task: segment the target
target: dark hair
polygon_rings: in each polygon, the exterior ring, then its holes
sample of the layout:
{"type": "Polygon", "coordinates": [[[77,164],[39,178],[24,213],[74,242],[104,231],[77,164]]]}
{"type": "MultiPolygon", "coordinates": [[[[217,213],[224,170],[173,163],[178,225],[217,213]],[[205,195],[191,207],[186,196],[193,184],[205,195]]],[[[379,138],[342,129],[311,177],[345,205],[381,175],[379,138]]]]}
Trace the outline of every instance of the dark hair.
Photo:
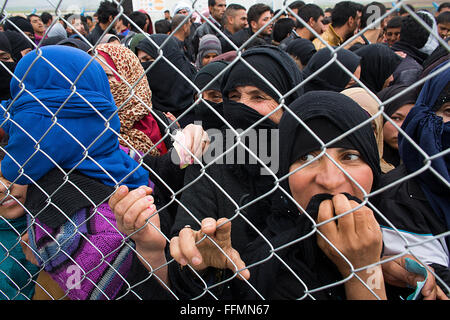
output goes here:
{"type": "Polygon", "coordinates": [[[68,13],[63,16],[64,20],[68,20],[71,16],[76,15],[73,13],[68,13]]]}
{"type": "Polygon", "coordinates": [[[247,9],[243,6],[239,4],[238,4],[233,3],[228,5],[225,11],[225,14],[227,14],[227,12],[232,11],[242,10],[246,10],[247,9]]]}
{"type": "Polygon", "coordinates": [[[216,2],[215,0],[208,0],[208,7],[213,6],[217,3],[216,2]]]}
{"type": "Polygon", "coordinates": [[[53,16],[51,14],[47,12],[43,12],[40,17],[43,23],[46,24],[53,19],[53,16]]]}
{"type": "Polygon", "coordinates": [[[290,4],[287,6],[291,9],[299,9],[303,7],[304,5],[305,7],[305,2],[303,1],[295,1],[290,4]]]}
{"type": "Polygon", "coordinates": [[[450,2],[442,2],[444,3],[440,4],[437,11],[440,12],[444,9],[446,8],[450,8],[450,2]]]}
{"type": "Polygon", "coordinates": [[[362,4],[355,2],[352,3],[355,5],[357,11],[362,12],[364,7],[362,4]]]}
{"type": "Polygon", "coordinates": [[[239,4],[231,4],[229,5],[228,5],[225,11],[222,19],[223,23],[221,24],[223,25],[226,23],[227,19],[228,16],[233,15],[236,11],[241,10],[245,10],[247,9],[243,6],[239,4]]]}
{"type": "MultiPolygon", "coordinates": [[[[182,14],[177,14],[172,17],[171,26],[171,31],[173,32],[186,18],[186,16],[182,14]]],[[[189,21],[189,19],[187,19],[185,23],[188,23],[189,21]]]]}
{"type": "MultiPolygon", "coordinates": [[[[314,21],[318,20],[320,16],[324,16],[324,12],[323,11],[320,7],[314,4],[307,4],[300,9],[299,8],[298,16],[307,23],[312,17],[314,21]]],[[[299,21],[297,21],[296,26],[296,28],[302,28],[305,26],[299,21]]]]}
{"type": "Polygon", "coordinates": [[[258,3],[251,6],[248,11],[247,16],[248,23],[250,24],[251,21],[253,21],[257,22],[262,14],[266,12],[271,10],[271,8],[267,5],[260,3],[258,3]]]}
{"type": "Polygon", "coordinates": [[[436,17],[436,23],[439,24],[443,24],[450,23],[450,11],[446,11],[441,13],[436,17]]]}
{"type": "Polygon", "coordinates": [[[351,1],[341,1],[335,5],[332,12],[331,23],[333,27],[340,27],[346,24],[350,17],[356,18],[358,9],[357,4],[351,1]]]}
{"type": "Polygon", "coordinates": [[[103,0],[100,4],[96,12],[99,24],[100,23],[108,23],[110,15],[114,17],[119,13],[116,4],[107,0],[103,0]]]}
{"type": "Polygon", "coordinates": [[[42,18],[38,15],[34,14],[31,14],[27,16],[27,20],[31,22],[31,18],[34,17],[38,17],[40,19],[42,18]]]}
{"type": "MultiPolygon", "coordinates": [[[[129,16],[130,20],[132,20],[139,28],[143,30],[146,23],[146,20],[147,18],[145,14],[141,12],[137,11],[133,11],[129,16]]],[[[130,30],[135,32],[139,32],[139,30],[128,21],[125,25],[129,25],[130,30]]]]}
{"type": "Polygon", "coordinates": [[[16,26],[22,31],[25,32],[29,32],[33,34],[34,32],[33,28],[29,20],[21,16],[12,16],[14,17],[7,18],[6,22],[4,24],[4,30],[10,30],[17,31],[16,26]],[[15,26],[12,25],[14,24],[15,26]]]}
{"type": "Polygon", "coordinates": [[[401,28],[402,24],[403,17],[399,16],[396,16],[392,18],[388,21],[386,28],[401,28]]]}
{"type": "MultiPolygon", "coordinates": [[[[399,10],[399,15],[402,15],[409,12],[402,6],[399,10]]],[[[415,12],[415,8],[410,4],[406,4],[407,7],[408,5],[408,9],[409,8],[413,11],[415,12]]]]}
{"type": "MultiPolygon", "coordinates": [[[[331,23],[331,16],[325,16],[325,14],[324,14],[324,18],[322,22],[325,25],[327,25],[331,23]]],[[[326,8],[324,11],[324,13],[331,13],[332,14],[333,9],[331,8],[326,8]]]]}
{"type": "Polygon", "coordinates": [[[87,15],[85,17],[86,21],[89,20],[90,20],[92,23],[93,19],[91,16],[87,15]]]}
{"type": "MultiPolygon", "coordinates": [[[[373,16],[375,13],[379,13],[379,17],[376,17],[377,19],[384,15],[387,11],[385,5],[379,2],[372,2],[363,7],[360,26],[361,29],[365,28],[368,24],[367,21],[368,23],[369,18],[373,16]],[[371,9],[375,6],[379,8],[379,12],[375,12],[371,9]]],[[[376,20],[374,18],[372,22],[376,20]]]]}
{"type": "Polygon", "coordinates": [[[290,18],[281,18],[275,22],[273,29],[273,38],[276,42],[280,42],[290,34],[290,33],[293,29],[295,25],[294,21],[290,18]]]}
{"type": "Polygon", "coordinates": [[[129,23],[129,21],[126,16],[126,15],[121,15],[118,19],[118,21],[121,21],[126,27],[129,23]]]}
{"type": "MultiPolygon", "coordinates": [[[[63,17],[64,19],[63,21],[62,19],[60,20],[66,30],[67,26],[68,27],[65,21],[64,20],[68,20],[68,19],[75,14],[72,13],[67,13],[69,14],[65,14],[63,17]]],[[[67,21],[70,23],[72,23],[72,21],[67,21]]]]}
{"type": "MultiPolygon", "coordinates": [[[[400,40],[405,42],[419,49],[423,47],[426,43],[428,39],[430,33],[417,21],[412,16],[408,15],[408,16],[403,17],[402,22],[400,36],[400,40]]],[[[419,12],[416,14],[432,28],[433,22],[428,15],[424,13],[419,12]]]]}
{"type": "Polygon", "coordinates": [[[155,32],[159,34],[166,34],[171,31],[171,24],[169,21],[165,19],[162,19],[155,22],[155,32]]]}

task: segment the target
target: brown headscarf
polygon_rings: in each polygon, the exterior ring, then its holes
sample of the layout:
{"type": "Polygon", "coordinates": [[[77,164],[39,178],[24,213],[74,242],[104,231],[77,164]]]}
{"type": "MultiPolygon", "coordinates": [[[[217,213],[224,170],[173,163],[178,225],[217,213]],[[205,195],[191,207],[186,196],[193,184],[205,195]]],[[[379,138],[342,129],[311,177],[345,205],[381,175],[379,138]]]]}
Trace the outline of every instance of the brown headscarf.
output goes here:
{"type": "Polygon", "coordinates": [[[98,45],[97,50],[104,59],[122,78],[117,77],[109,79],[112,94],[116,104],[119,109],[118,114],[121,124],[120,135],[126,142],[120,139],[120,143],[128,148],[127,142],[136,149],[145,153],[149,151],[149,155],[156,156],[160,155],[160,151],[158,147],[151,149],[161,136],[156,121],[151,115],[150,110],[152,105],[151,98],[151,92],[146,76],[142,76],[145,72],[138,58],[130,49],[118,44],[107,43],[98,45]],[[155,129],[150,133],[145,133],[134,126],[145,118],[155,123],[151,127],[155,129]]]}
{"type": "MultiPolygon", "coordinates": [[[[341,93],[349,97],[356,102],[365,110],[372,116],[376,114],[379,110],[379,105],[375,99],[363,88],[350,88],[342,91],[341,93]]],[[[387,163],[383,158],[383,147],[384,143],[383,134],[383,117],[381,114],[373,120],[375,126],[374,130],[378,148],[380,159],[380,166],[383,173],[386,173],[395,168],[391,164],[387,163]]]]}

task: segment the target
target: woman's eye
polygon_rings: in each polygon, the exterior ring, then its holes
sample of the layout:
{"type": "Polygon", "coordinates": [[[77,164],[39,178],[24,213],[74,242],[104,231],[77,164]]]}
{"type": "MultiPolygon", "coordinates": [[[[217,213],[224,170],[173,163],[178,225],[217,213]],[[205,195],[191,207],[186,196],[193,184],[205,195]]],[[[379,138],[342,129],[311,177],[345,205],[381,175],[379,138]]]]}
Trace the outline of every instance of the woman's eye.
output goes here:
{"type": "Polygon", "coordinates": [[[256,96],[254,96],[253,99],[256,100],[261,101],[262,100],[266,100],[266,98],[260,95],[256,96]]]}
{"type": "Polygon", "coordinates": [[[360,159],[360,155],[356,153],[347,153],[344,155],[344,159],[347,160],[351,161],[355,161],[360,159]]]}
{"type": "Polygon", "coordinates": [[[302,162],[308,162],[313,160],[314,159],[314,155],[310,153],[302,156],[301,156],[299,160],[302,162]]]}

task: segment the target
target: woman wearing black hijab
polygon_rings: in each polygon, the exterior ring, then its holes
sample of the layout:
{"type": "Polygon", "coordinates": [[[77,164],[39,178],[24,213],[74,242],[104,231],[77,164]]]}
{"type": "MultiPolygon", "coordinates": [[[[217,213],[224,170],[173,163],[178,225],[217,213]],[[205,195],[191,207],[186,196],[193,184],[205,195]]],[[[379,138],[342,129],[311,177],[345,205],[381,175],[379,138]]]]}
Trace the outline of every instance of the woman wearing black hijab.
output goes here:
{"type": "MultiPolygon", "coordinates": [[[[136,52],[146,72],[150,88],[152,92],[152,104],[154,109],[164,112],[169,112],[178,118],[188,108],[193,104],[194,90],[192,85],[182,75],[186,76],[191,82],[194,78],[196,70],[180,49],[176,41],[172,38],[168,39],[168,35],[160,34],[154,34],[149,36],[157,46],[153,45],[148,39],[142,39],[136,47],[136,52]],[[166,42],[161,49],[163,57],[154,62],[159,56],[159,47],[166,42]],[[167,60],[176,67],[179,71],[175,70],[173,66],[168,63],[167,60]],[[147,58],[142,58],[143,54],[147,58]]],[[[193,117],[194,111],[192,110],[177,120],[182,127],[193,121],[193,117]]]]}
{"type": "MultiPolygon", "coordinates": [[[[277,129],[280,116],[283,112],[277,101],[301,82],[301,74],[294,62],[284,51],[272,46],[265,46],[247,50],[241,57],[273,85],[277,92],[271,88],[244,63],[240,61],[231,66],[224,74],[221,89],[223,100],[223,117],[228,123],[213,135],[212,142],[203,160],[208,166],[206,172],[225,190],[229,197],[207,177],[198,178],[202,168],[198,165],[186,167],[185,184],[190,186],[182,193],[180,201],[184,204],[179,208],[172,234],[177,234],[187,224],[195,226],[197,220],[212,216],[216,218],[234,216],[236,207],[248,203],[274,187],[274,177],[268,173],[262,174],[262,165],[241,146],[232,148],[236,143],[234,130],[245,130],[252,127],[247,139],[241,138],[242,143],[249,147],[271,170],[277,170],[278,153],[270,148],[270,142],[277,137],[272,135],[277,129]],[[252,137],[260,142],[269,145],[266,150],[256,150],[250,144],[256,141],[249,141],[252,137]],[[227,155],[222,152],[232,149],[227,155]],[[196,219],[191,216],[189,212],[194,215],[196,219]],[[195,180],[193,185],[188,184],[195,180]]],[[[267,197],[246,208],[244,215],[255,224],[265,224],[264,217],[261,210],[268,205],[267,197]]],[[[255,234],[239,217],[236,227],[236,244],[241,247],[255,234]]],[[[302,94],[302,89],[297,89],[285,98],[285,104],[289,103],[302,94]]]]}
{"type": "Polygon", "coordinates": [[[20,16],[14,16],[9,18],[8,18],[4,24],[4,30],[6,31],[10,31],[19,32],[18,29],[19,29],[31,39],[34,41],[34,31],[32,25],[29,21],[29,20],[24,17],[20,16]]]}
{"type": "MultiPolygon", "coordinates": [[[[404,92],[399,97],[388,103],[384,107],[384,113],[391,118],[394,123],[401,128],[403,122],[416,101],[418,93],[414,90],[405,91],[410,87],[406,85],[393,85],[382,90],[377,95],[381,102],[384,102],[402,92],[404,92]]],[[[396,167],[400,164],[401,160],[399,155],[398,146],[398,131],[392,123],[383,118],[384,119],[383,132],[384,143],[383,152],[383,158],[389,163],[396,167]]]]}
{"type": "Polygon", "coordinates": [[[449,254],[450,240],[448,233],[450,229],[450,158],[448,154],[450,139],[450,70],[446,67],[449,62],[444,62],[431,71],[436,73],[441,67],[441,72],[425,82],[417,98],[415,105],[408,114],[402,125],[402,129],[405,133],[398,136],[399,151],[402,162],[399,166],[382,177],[379,188],[384,187],[383,192],[377,194],[373,204],[385,215],[377,217],[383,232],[384,246],[384,254],[389,255],[396,255],[401,252],[407,247],[409,252],[429,266],[439,278],[438,284],[446,294],[439,290],[435,293],[439,299],[448,299],[445,295],[449,295],[450,289],[450,258],[449,254]],[[423,153],[429,156],[429,160],[425,159],[423,153]]]}
{"type": "Polygon", "coordinates": [[[376,94],[383,89],[387,87],[390,83],[394,81],[393,74],[396,69],[402,60],[396,53],[384,44],[370,44],[362,47],[354,52],[361,57],[361,75],[360,79],[365,86],[374,93],[376,94]]]}
{"type": "MultiPolygon", "coordinates": [[[[323,70],[312,78],[308,79],[312,74],[321,68],[334,58],[333,56],[328,48],[323,48],[315,53],[311,58],[306,66],[303,70],[303,75],[306,81],[308,81],[304,86],[305,92],[322,90],[340,92],[349,87],[355,84],[355,80],[336,62],[334,62],[329,65],[323,70]]],[[[360,78],[361,70],[360,62],[361,58],[351,51],[341,48],[336,52],[337,56],[337,60],[341,63],[358,79],[360,78]]]]}
{"type": "Polygon", "coordinates": [[[10,91],[10,86],[9,86],[16,64],[12,57],[12,49],[9,41],[4,32],[0,32],[0,60],[4,66],[0,66],[0,100],[7,100],[11,98],[10,91]]]}
{"type": "Polygon", "coordinates": [[[301,70],[305,67],[313,55],[317,52],[313,44],[310,40],[302,38],[296,38],[289,42],[286,48],[286,52],[292,56],[301,70]]]}
{"type": "MultiPolygon", "coordinates": [[[[222,60],[212,62],[200,69],[196,75],[193,82],[201,90],[203,90],[202,95],[203,101],[201,101],[196,105],[194,110],[195,114],[195,121],[201,121],[202,127],[206,130],[213,128],[218,129],[225,125],[224,121],[217,115],[223,116],[223,100],[221,91],[221,85],[223,77],[223,72],[216,80],[215,78],[230,64],[227,62],[222,60]]],[[[196,92],[194,100],[198,100],[198,95],[196,92]]]]}
{"type": "MultiPolygon", "coordinates": [[[[408,271],[405,261],[414,265],[414,261],[403,257],[389,261],[381,261],[382,243],[381,230],[366,198],[375,189],[381,178],[377,145],[370,123],[369,115],[353,100],[340,93],[320,91],[308,93],[295,100],[284,113],[279,124],[280,132],[279,140],[280,148],[279,194],[275,192],[265,229],[258,229],[262,233],[251,244],[236,242],[236,230],[240,224],[237,214],[229,217],[207,217],[201,220],[201,230],[193,231],[192,225],[187,225],[180,231],[179,236],[171,239],[170,254],[183,268],[174,263],[169,264],[170,291],[178,299],[204,298],[254,300],[262,298],[269,299],[386,299],[383,278],[400,280],[399,273],[413,286],[423,280],[408,271]]],[[[430,272],[421,292],[438,290],[430,272]]],[[[125,211],[111,206],[116,214],[123,218],[134,215],[135,207],[125,211]]],[[[131,204],[136,200],[113,196],[114,201],[131,204]]]]}
{"type": "MultiPolygon", "coordinates": [[[[381,173],[377,146],[368,115],[351,99],[339,93],[322,91],[307,93],[288,106],[292,112],[285,112],[280,122],[280,170],[278,174],[282,188],[275,198],[266,228],[263,233],[265,238],[260,237],[243,250],[238,250],[233,243],[233,228],[237,227],[234,219],[203,219],[201,232],[186,228],[180,232],[179,240],[171,242],[171,254],[178,262],[200,260],[190,265],[201,273],[203,267],[211,266],[240,271],[240,276],[248,280],[253,287],[240,279],[233,280],[227,285],[236,299],[257,299],[263,297],[267,299],[375,299],[375,292],[380,299],[385,299],[384,282],[381,271],[376,275],[379,287],[367,289],[362,282],[353,278],[340,284],[336,283],[353,274],[351,268],[322,237],[327,237],[349,261],[354,269],[363,268],[357,275],[364,281],[374,274],[365,267],[380,261],[382,245],[381,231],[371,210],[367,206],[357,207],[377,182],[381,173]],[[299,118],[327,145],[326,154],[339,164],[358,184],[353,183],[326,155],[321,155],[322,144],[300,123],[299,118]],[[228,256],[230,261],[210,243],[195,247],[195,243],[203,232],[213,238],[228,256]],[[335,142],[328,143],[364,122],[364,126],[335,142]],[[352,209],[356,210],[339,218],[316,226],[313,222],[321,223],[352,209]],[[329,284],[334,286],[320,289],[329,284]]],[[[233,272],[228,271],[228,280],[233,276],[233,272]]]]}
{"type": "Polygon", "coordinates": [[[4,33],[7,37],[11,45],[12,52],[12,56],[15,62],[18,62],[22,57],[33,49],[34,49],[34,45],[31,41],[31,40],[26,38],[25,36],[18,32],[17,31],[7,30],[8,31],[4,31],[4,33]]]}
{"type": "MultiPolygon", "coordinates": [[[[202,273],[206,266],[227,270],[228,276],[224,287],[231,288],[233,299],[337,299],[386,299],[385,281],[403,281],[414,287],[422,279],[409,269],[409,264],[417,266],[412,256],[382,261],[383,242],[380,227],[371,209],[373,198],[369,196],[378,186],[382,179],[377,146],[368,115],[356,102],[340,93],[328,92],[311,92],[297,99],[289,106],[290,112],[285,112],[280,122],[280,170],[278,174],[280,181],[280,194],[275,193],[270,216],[263,234],[243,250],[237,250],[233,243],[233,229],[236,222],[232,219],[203,219],[200,232],[185,227],[177,240],[171,242],[171,253],[175,260],[183,265],[188,261],[197,272],[202,273]],[[212,239],[196,245],[206,235],[212,239]]],[[[433,275],[428,273],[426,282],[420,292],[427,298],[446,298],[437,286],[433,275]]],[[[221,286],[214,287],[218,280],[204,279],[205,283],[196,286],[200,293],[205,291],[206,283],[210,291],[222,298],[221,286]]]]}
{"type": "MultiPolygon", "coordinates": [[[[274,174],[263,174],[262,165],[252,158],[249,152],[244,152],[240,155],[235,144],[235,130],[245,130],[251,127],[256,131],[251,131],[259,142],[270,144],[278,136],[271,136],[277,129],[284,107],[303,94],[303,90],[295,87],[303,80],[300,71],[293,60],[287,53],[273,46],[264,46],[248,49],[242,55],[242,60],[228,67],[223,77],[221,88],[223,99],[223,117],[228,123],[222,130],[218,131],[208,150],[215,153],[208,161],[205,154],[203,159],[206,167],[195,164],[186,168],[184,189],[179,200],[180,204],[171,235],[177,235],[187,224],[197,229],[203,219],[209,217],[216,219],[234,217],[233,244],[236,248],[243,250],[249,242],[258,237],[258,230],[263,230],[271,207],[270,192],[276,186],[274,174]],[[282,101],[286,104],[280,107],[278,101],[282,101]],[[248,64],[257,71],[258,75],[247,65],[248,64]],[[267,85],[265,78],[272,86],[267,85]]],[[[180,269],[178,264],[170,263],[169,270],[171,287],[180,298],[192,298],[198,288],[195,284],[186,286],[186,282],[196,282],[188,268],[180,269]]],[[[267,149],[271,154],[270,163],[257,151],[247,144],[248,140],[242,138],[242,142],[254,152],[268,168],[276,172],[278,168],[278,150],[267,149]]],[[[112,205],[112,207],[120,217],[127,213],[112,205]]],[[[215,269],[204,276],[216,278],[215,269]]],[[[118,196],[112,200],[116,203],[120,203],[122,199],[118,196]]],[[[229,290],[222,295],[227,296],[232,294],[229,290]]],[[[176,243],[177,236],[170,241],[176,243]]],[[[143,294],[149,290],[142,290],[143,294]]]]}

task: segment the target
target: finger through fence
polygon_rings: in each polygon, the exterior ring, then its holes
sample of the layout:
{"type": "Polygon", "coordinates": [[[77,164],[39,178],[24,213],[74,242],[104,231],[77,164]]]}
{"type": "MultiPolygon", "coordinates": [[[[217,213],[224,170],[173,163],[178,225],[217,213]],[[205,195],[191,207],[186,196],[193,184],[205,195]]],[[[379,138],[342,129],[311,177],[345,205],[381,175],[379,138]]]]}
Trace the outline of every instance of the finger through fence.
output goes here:
{"type": "Polygon", "coordinates": [[[91,12],[74,12],[64,0],[46,3],[46,12],[25,12],[12,1],[4,0],[1,11],[0,51],[1,93],[0,132],[1,143],[0,192],[0,300],[303,300],[370,299],[386,300],[449,299],[449,222],[449,82],[448,5],[435,6],[409,1],[387,3],[340,1],[327,10],[319,0],[312,3],[282,1],[271,5],[255,2],[241,4],[220,0],[203,3],[187,0],[174,2],[168,17],[163,18],[164,8],[152,9],[130,1],[98,1],[91,12]]]}

